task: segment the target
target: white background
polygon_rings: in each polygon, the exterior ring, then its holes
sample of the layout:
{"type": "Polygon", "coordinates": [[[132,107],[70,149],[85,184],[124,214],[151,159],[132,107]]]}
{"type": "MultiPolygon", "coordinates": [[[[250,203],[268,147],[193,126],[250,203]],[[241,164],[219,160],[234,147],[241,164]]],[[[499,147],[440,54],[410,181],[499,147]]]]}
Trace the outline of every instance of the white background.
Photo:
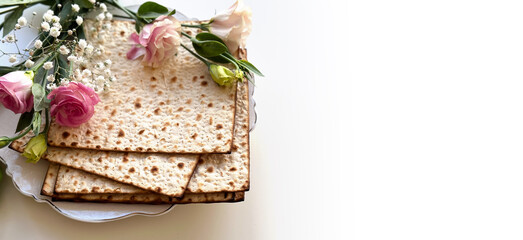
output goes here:
{"type": "MultiPolygon", "coordinates": [[[[8,178],[0,184],[0,238],[63,239],[353,239],[523,239],[523,233],[523,93],[523,4],[519,1],[405,1],[334,1],[284,1],[261,1],[245,1],[253,8],[253,32],[248,44],[249,57],[267,76],[258,79],[255,96],[259,117],[257,126],[251,137],[252,151],[251,188],[244,203],[236,204],[178,206],[169,214],[158,217],[137,217],[104,224],[86,224],[67,219],[45,205],[17,193],[8,178]]],[[[165,1],[187,15],[204,19],[229,6],[233,1],[165,1]]],[[[127,4],[140,1],[122,1],[127,4]]]]}

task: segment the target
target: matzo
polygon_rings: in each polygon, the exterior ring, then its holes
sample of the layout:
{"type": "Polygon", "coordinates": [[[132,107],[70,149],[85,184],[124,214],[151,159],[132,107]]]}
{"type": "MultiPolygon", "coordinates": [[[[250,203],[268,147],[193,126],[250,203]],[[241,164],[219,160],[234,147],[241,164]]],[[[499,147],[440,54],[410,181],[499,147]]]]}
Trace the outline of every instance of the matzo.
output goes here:
{"type": "MultiPolygon", "coordinates": [[[[109,178],[119,182],[126,183],[147,190],[167,195],[173,197],[181,197],[184,192],[198,161],[199,155],[188,155],[152,153],[130,153],[60,148],[54,147],[49,147],[47,153],[43,158],[56,163],[79,169],[109,178]]],[[[23,152],[25,143],[31,138],[27,135],[22,138],[13,142],[10,147],[16,151],[23,152]]]]}
{"type": "Polygon", "coordinates": [[[233,146],[231,154],[206,154],[202,156],[186,190],[193,193],[200,193],[221,192],[226,191],[230,192],[245,191],[249,189],[249,161],[250,157],[249,146],[249,99],[248,82],[238,84],[237,100],[236,107],[235,126],[233,138],[233,146]]]}
{"type": "MultiPolygon", "coordinates": [[[[249,108],[248,83],[238,83],[234,136],[234,141],[233,151],[229,154],[212,154],[202,155],[199,163],[187,186],[187,192],[194,193],[229,192],[247,191],[249,188],[249,162],[250,158],[249,147],[249,108]]],[[[132,182],[120,173],[119,178],[109,177],[109,174],[115,174],[111,170],[108,174],[103,170],[104,164],[108,164],[112,170],[116,168],[115,162],[120,162],[122,161],[109,156],[120,156],[125,155],[134,156],[138,155],[145,159],[148,155],[167,156],[163,154],[130,153],[107,152],[92,150],[66,149],[50,147],[45,158],[50,161],[104,176],[114,179],[120,182],[128,183],[136,186],[136,182],[132,182]],[[100,155],[103,161],[98,163],[100,155]]],[[[132,161],[139,166],[141,161],[132,161]]],[[[151,190],[151,188],[144,188],[151,190]]]]}
{"type": "MultiPolygon", "coordinates": [[[[220,87],[212,80],[206,66],[181,47],[177,56],[170,59],[160,67],[155,69],[143,66],[139,60],[127,60],[125,56],[131,45],[128,41],[128,37],[134,30],[134,23],[126,21],[113,21],[111,29],[97,32],[90,31],[93,22],[86,22],[87,39],[105,49],[104,56],[112,61],[111,69],[117,79],[107,90],[99,94],[100,101],[95,107],[95,114],[89,121],[76,128],[64,127],[52,122],[48,137],[48,145],[76,148],[134,152],[200,153],[227,153],[231,151],[234,119],[236,84],[229,87],[220,87]]],[[[190,40],[183,38],[182,44],[191,47],[190,40]]],[[[195,34],[195,29],[184,29],[183,31],[195,34]]]]}
{"type": "Polygon", "coordinates": [[[42,186],[41,194],[43,195],[52,197],[53,195],[56,182],[60,166],[60,165],[54,163],[50,163],[42,186]]]}
{"type": "Polygon", "coordinates": [[[131,185],[124,184],[114,181],[112,181],[104,177],[98,175],[90,174],[71,168],[65,166],[61,166],[55,184],[54,193],[71,193],[75,194],[96,193],[130,193],[134,194],[149,193],[149,192],[131,185]]]}
{"type": "Polygon", "coordinates": [[[230,192],[202,194],[186,194],[183,198],[179,199],[170,197],[164,195],[147,192],[137,188],[120,183],[75,169],[53,163],[51,163],[48,170],[44,183],[48,183],[43,185],[42,194],[53,197],[53,199],[58,200],[86,201],[95,202],[130,203],[147,203],[151,204],[172,203],[182,204],[189,203],[234,202],[243,201],[244,197],[244,192],[230,192]],[[91,189],[85,189],[82,194],[74,193],[61,193],[57,192],[54,184],[59,182],[57,179],[65,175],[81,176],[83,184],[98,188],[97,190],[91,189]],[[126,193],[114,193],[116,188],[126,189],[126,193]]]}

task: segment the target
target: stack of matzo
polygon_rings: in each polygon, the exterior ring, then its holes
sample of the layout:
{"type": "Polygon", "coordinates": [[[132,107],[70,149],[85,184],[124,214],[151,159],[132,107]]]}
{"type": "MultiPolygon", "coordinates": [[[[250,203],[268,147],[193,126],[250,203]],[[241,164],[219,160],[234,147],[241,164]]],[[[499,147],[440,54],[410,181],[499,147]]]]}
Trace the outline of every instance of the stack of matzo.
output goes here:
{"type": "MultiPolygon", "coordinates": [[[[249,186],[249,96],[247,82],[227,87],[221,87],[214,83],[205,65],[180,47],[178,55],[159,68],[154,69],[142,66],[140,62],[127,60],[125,55],[131,46],[127,42],[128,37],[134,30],[133,22],[113,21],[112,28],[102,31],[91,31],[87,35],[88,40],[98,44],[105,50],[105,54],[113,63],[111,69],[118,79],[108,90],[99,94],[101,101],[96,105],[95,115],[86,123],[77,128],[69,128],[52,123],[48,138],[49,148],[44,158],[51,162],[41,192],[58,200],[136,203],[197,203],[242,201],[249,186]]],[[[12,143],[11,148],[22,152],[29,136],[12,143]]],[[[196,32],[192,29],[182,29],[193,36],[196,32]]],[[[182,43],[190,47],[190,42],[185,38],[182,43]]],[[[92,23],[87,23],[86,29],[92,29],[92,23]]]]}

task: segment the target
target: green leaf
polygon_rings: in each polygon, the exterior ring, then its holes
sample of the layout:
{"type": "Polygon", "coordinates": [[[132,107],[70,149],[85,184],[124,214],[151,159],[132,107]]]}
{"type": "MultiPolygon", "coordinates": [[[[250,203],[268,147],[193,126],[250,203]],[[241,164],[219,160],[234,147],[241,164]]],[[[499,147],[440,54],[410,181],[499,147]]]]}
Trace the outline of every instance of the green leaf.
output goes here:
{"type": "MultiPolygon", "coordinates": [[[[43,68],[39,68],[36,73],[33,80],[34,84],[38,84],[42,85],[46,76],[48,71],[43,68]]],[[[42,60],[45,60],[45,58],[42,58],[42,60]]]]}
{"type": "Polygon", "coordinates": [[[153,2],[146,2],[140,6],[137,12],[138,17],[140,17],[146,19],[154,19],[162,15],[167,15],[169,14],[169,10],[165,7],[157,3],[153,2]]]}
{"type": "Polygon", "coordinates": [[[0,67],[0,75],[2,75],[2,76],[10,72],[14,71],[18,70],[17,69],[13,67],[1,66],[0,67]]]}
{"type": "Polygon", "coordinates": [[[74,3],[79,5],[80,7],[85,8],[93,8],[94,5],[88,0],[74,0],[74,3]]]}
{"type": "Polygon", "coordinates": [[[78,27],[76,33],[77,31],[77,35],[78,39],[86,39],[84,29],[83,31],[83,27],[78,27]]]}
{"type": "Polygon", "coordinates": [[[17,8],[12,12],[7,15],[6,14],[5,21],[3,27],[3,37],[4,37],[8,34],[14,29],[18,19],[19,18],[21,17],[25,8],[24,6],[20,6],[17,8]]]}
{"type": "Polygon", "coordinates": [[[140,21],[136,21],[135,26],[136,32],[139,33],[140,33],[141,30],[145,24],[144,23],[140,21]]]}
{"type": "Polygon", "coordinates": [[[217,41],[221,43],[226,46],[226,43],[219,37],[211,33],[207,32],[201,32],[195,36],[196,39],[200,41],[211,40],[217,41]]]}
{"type": "Polygon", "coordinates": [[[30,112],[26,112],[22,114],[20,118],[16,128],[16,132],[19,132],[25,129],[31,124],[33,119],[34,110],[33,108],[30,112]]]}
{"type": "Polygon", "coordinates": [[[68,29],[70,24],[72,23],[71,18],[74,14],[72,11],[72,2],[70,1],[65,1],[60,12],[59,12],[58,16],[60,19],[60,25],[61,25],[63,29],[68,29]]]}
{"type": "Polygon", "coordinates": [[[33,84],[32,88],[31,88],[33,96],[34,102],[34,109],[37,113],[38,112],[45,109],[49,107],[47,104],[46,99],[46,92],[44,88],[39,84],[33,84]]]}
{"type": "Polygon", "coordinates": [[[58,72],[61,78],[65,78],[69,77],[69,64],[67,60],[64,55],[60,55],[56,58],[58,58],[57,62],[59,63],[57,65],[55,60],[55,65],[59,66],[58,72]]]}
{"type": "Polygon", "coordinates": [[[34,4],[44,2],[47,0],[3,0],[1,1],[0,2],[0,8],[11,6],[22,5],[34,4]]]}
{"type": "Polygon", "coordinates": [[[245,60],[238,60],[237,62],[240,66],[244,67],[258,75],[263,77],[264,75],[253,65],[249,62],[245,60]]]}
{"type": "Polygon", "coordinates": [[[42,121],[41,116],[39,112],[36,112],[34,115],[32,123],[32,130],[36,137],[40,132],[40,128],[42,121]]]}
{"type": "Polygon", "coordinates": [[[212,57],[208,57],[206,58],[214,62],[219,63],[230,63],[231,61],[223,56],[221,55],[217,55],[219,56],[212,57]]]}
{"type": "Polygon", "coordinates": [[[228,52],[228,48],[223,44],[219,41],[211,40],[200,41],[194,38],[190,39],[192,40],[193,46],[197,53],[203,57],[213,57],[218,56],[223,53],[228,52]]]}

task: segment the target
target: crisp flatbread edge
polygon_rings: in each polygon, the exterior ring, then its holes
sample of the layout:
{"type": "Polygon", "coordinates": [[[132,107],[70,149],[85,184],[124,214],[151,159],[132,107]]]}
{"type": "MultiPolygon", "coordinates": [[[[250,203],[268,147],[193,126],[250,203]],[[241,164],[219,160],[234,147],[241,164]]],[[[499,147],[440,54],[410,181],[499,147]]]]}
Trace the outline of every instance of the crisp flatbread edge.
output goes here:
{"type": "Polygon", "coordinates": [[[59,193],[54,193],[54,185],[61,165],[54,163],[50,163],[42,188],[41,194],[47,196],[52,197],[52,201],[63,201],[86,202],[113,203],[127,203],[164,204],[168,203],[171,204],[207,203],[232,202],[240,202],[244,200],[244,192],[229,192],[217,193],[195,194],[186,194],[183,198],[179,199],[159,194],[152,193],[140,194],[102,194],[98,193],[90,194],[81,194],[59,193]]]}

